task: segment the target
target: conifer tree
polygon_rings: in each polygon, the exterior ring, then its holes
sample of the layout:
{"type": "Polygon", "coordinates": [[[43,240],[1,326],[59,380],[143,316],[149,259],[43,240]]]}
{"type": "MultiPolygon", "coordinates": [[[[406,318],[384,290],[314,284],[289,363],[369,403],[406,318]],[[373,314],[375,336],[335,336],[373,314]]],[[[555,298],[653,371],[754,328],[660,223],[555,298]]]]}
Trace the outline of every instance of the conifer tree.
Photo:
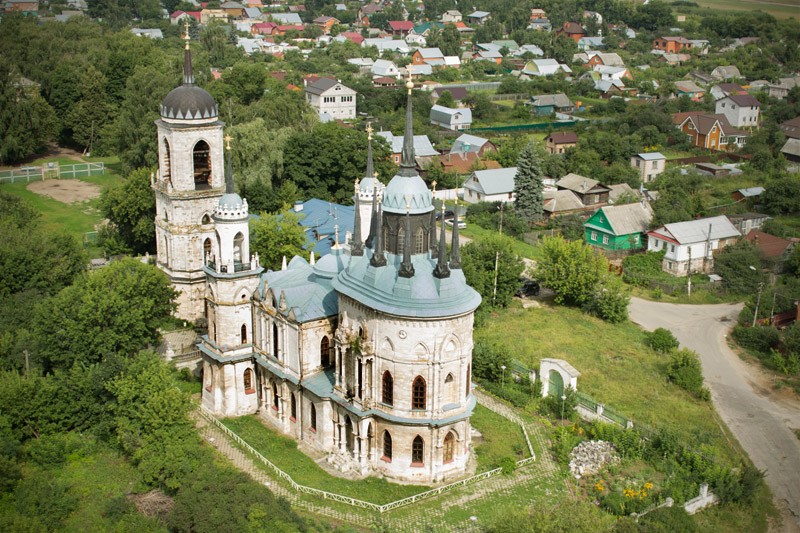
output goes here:
{"type": "Polygon", "coordinates": [[[520,153],[517,165],[517,172],[515,178],[515,213],[529,224],[542,220],[543,210],[543,176],[542,163],[543,155],[541,149],[531,142],[524,147],[520,153]]]}

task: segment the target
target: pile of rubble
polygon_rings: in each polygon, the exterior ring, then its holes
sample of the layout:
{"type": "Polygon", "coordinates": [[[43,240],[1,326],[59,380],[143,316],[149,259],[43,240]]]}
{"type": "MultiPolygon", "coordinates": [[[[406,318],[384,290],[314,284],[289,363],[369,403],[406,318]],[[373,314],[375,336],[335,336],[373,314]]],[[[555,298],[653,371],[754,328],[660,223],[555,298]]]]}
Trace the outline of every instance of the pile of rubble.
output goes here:
{"type": "Polygon", "coordinates": [[[570,452],[570,461],[569,465],[570,471],[578,480],[584,475],[596,473],[607,464],[619,463],[620,459],[613,447],[610,443],[603,441],[597,441],[594,440],[581,443],[570,452]]]}

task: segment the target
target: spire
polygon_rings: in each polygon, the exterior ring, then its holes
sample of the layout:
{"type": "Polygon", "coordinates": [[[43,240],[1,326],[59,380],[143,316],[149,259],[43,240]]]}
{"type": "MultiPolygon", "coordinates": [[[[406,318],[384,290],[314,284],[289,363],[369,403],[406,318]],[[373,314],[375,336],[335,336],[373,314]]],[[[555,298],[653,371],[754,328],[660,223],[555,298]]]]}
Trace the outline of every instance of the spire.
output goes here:
{"type": "Polygon", "coordinates": [[[406,122],[402,151],[400,168],[398,176],[409,177],[417,176],[416,164],[413,141],[414,140],[413,129],[412,96],[411,96],[414,85],[411,79],[411,74],[409,70],[406,86],[408,93],[407,99],[406,122]]]}
{"type": "Polygon", "coordinates": [[[461,269],[461,264],[459,246],[458,226],[459,222],[458,215],[458,200],[456,196],[455,204],[452,233],[451,256],[449,265],[450,269],[461,269]]]}
{"type": "Polygon", "coordinates": [[[365,178],[369,178],[373,177],[374,171],[373,158],[372,151],[372,147],[371,143],[373,130],[371,123],[368,123],[366,130],[368,136],[367,159],[366,165],[365,178]]]}
{"type": "Polygon", "coordinates": [[[434,209],[431,210],[430,223],[430,228],[428,237],[429,247],[432,259],[436,259],[438,251],[436,247],[436,210],[434,205],[434,209]]]}
{"type": "Polygon", "coordinates": [[[374,250],[370,262],[373,267],[379,267],[386,266],[387,261],[384,252],[382,234],[382,210],[380,197],[378,197],[377,204],[378,204],[376,218],[376,223],[374,239],[374,250]]]}
{"type": "Polygon", "coordinates": [[[378,217],[377,200],[378,194],[377,181],[373,190],[373,194],[371,216],[370,227],[369,234],[365,242],[365,245],[370,248],[373,248],[373,242],[375,238],[376,233],[378,230],[378,217]]]}
{"type": "Polygon", "coordinates": [[[406,195],[406,210],[405,223],[404,240],[403,259],[398,274],[401,277],[409,278],[413,277],[415,272],[414,267],[411,261],[411,234],[410,211],[410,199],[408,195],[406,195]]]}
{"type": "Polygon", "coordinates": [[[351,256],[363,256],[364,248],[364,244],[361,235],[361,221],[359,195],[359,180],[356,178],[354,185],[355,200],[354,231],[351,243],[351,256]]]}
{"type": "Polygon", "coordinates": [[[194,81],[189,40],[190,42],[189,27],[189,23],[187,18],[185,25],[185,33],[184,37],[185,41],[185,48],[183,82],[184,85],[193,85],[194,81]]]}
{"type": "Polygon", "coordinates": [[[436,278],[442,279],[450,276],[450,270],[447,263],[446,250],[445,213],[445,203],[442,201],[442,214],[441,219],[442,223],[438,249],[437,255],[438,257],[438,261],[433,273],[436,278]]]}
{"type": "Polygon", "coordinates": [[[235,190],[233,178],[232,173],[232,167],[231,144],[232,137],[229,134],[225,136],[226,148],[227,152],[226,157],[227,162],[225,177],[226,194],[234,194],[235,190]]]}

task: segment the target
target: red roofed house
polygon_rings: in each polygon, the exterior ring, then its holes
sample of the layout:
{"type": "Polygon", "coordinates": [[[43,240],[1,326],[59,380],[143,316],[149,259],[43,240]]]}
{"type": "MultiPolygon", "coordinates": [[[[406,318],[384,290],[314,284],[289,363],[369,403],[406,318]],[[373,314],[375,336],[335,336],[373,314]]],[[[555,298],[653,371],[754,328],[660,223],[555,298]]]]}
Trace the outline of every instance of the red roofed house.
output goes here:
{"type": "Polygon", "coordinates": [[[279,25],[273,22],[259,22],[251,25],[250,29],[250,33],[256,35],[273,35],[275,32],[275,30],[279,25]]]}
{"type": "Polygon", "coordinates": [[[785,239],[757,230],[751,230],[744,238],[755,246],[761,253],[764,262],[770,263],[779,273],[785,261],[797,243],[797,239],[789,240],[785,239]]]}
{"type": "Polygon", "coordinates": [[[691,50],[693,47],[693,43],[684,37],[675,37],[671,36],[669,37],[664,37],[656,38],[653,42],[653,48],[668,53],[677,53],[686,50],[691,50]]]}
{"type": "Polygon", "coordinates": [[[335,25],[341,23],[338,19],[328,16],[320,16],[313,20],[313,23],[321,29],[326,35],[330,34],[331,30],[335,25]]]}
{"type": "Polygon", "coordinates": [[[562,27],[554,32],[558,35],[565,35],[571,39],[576,43],[583,37],[585,37],[587,34],[583,27],[579,23],[573,22],[565,22],[562,27]]]}
{"type": "Polygon", "coordinates": [[[199,23],[201,19],[201,11],[191,11],[187,12],[185,11],[177,10],[170,15],[170,21],[172,25],[176,25],[183,24],[186,19],[190,18],[194,18],[199,23]]]}
{"type": "Polygon", "coordinates": [[[360,33],[349,31],[340,34],[341,36],[354,43],[360,46],[364,42],[364,37],[360,33]]]}
{"type": "Polygon", "coordinates": [[[414,25],[413,21],[388,21],[389,30],[393,36],[404,37],[413,29],[414,25]]]}

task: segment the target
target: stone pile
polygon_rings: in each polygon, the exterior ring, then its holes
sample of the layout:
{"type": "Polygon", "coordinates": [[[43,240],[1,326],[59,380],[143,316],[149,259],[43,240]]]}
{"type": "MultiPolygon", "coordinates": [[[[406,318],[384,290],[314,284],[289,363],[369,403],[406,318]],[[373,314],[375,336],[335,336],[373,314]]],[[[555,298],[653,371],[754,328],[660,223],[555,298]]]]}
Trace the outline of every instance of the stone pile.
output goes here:
{"type": "Polygon", "coordinates": [[[580,443],[570,453],[570,461],[569,465],[570,471],[576,479],[580,479],[584,475],[597,473],[601,469],[607,464],[619,463],[620,459],[613,447],[610,443],[603,441],[597,441],[593,440],[580,443]]]}

